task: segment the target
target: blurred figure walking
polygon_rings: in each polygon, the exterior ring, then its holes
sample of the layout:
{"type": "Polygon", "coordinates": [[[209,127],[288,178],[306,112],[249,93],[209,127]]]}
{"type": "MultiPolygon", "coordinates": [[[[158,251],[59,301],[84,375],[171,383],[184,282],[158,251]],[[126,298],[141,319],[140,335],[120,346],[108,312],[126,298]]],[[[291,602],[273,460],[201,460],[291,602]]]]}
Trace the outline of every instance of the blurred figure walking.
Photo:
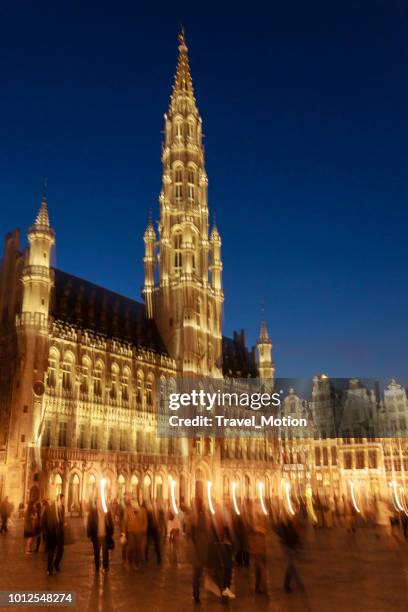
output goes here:
{"type": "Polygon", "coordinates": [[[8,521],[11,514],[11,505],[8,500],[8,499],[7,495],[4,499],[0,504],[0,518],[1,520],[0,533],[7,533],[8,531],[8,521]]]}
{"type": "Polygon", "coordinates": [[[294,524],[294,521],[286,517],[278,524],[278,532],[285,554],[287,565],[284,580],[284,590],[288,593],[292,592],[291,583],[293,578],[295,580],[298,586],[299,590],[303,591],[305,590],[303,582],[296,567],[296,563],[301,543],[299,534],[294,524]]]}
{"type": "Polygon", "coordinates": [[[45,534],[47,545],[48,555],[47,572],[49,576],[53,575],[53,570],[60,571],[60,565],[64,550],[64,524],[65,518],[64,495],[60,494],[55,502],[48,507],[44,513],[42,529],[45,534]]]}
{"type": "Polygon", "coordinates": [[[91,540],[93,545],[95,566],[97,573],[100,568],[100,558],[102,549],[102,560],[103,568],[106,573],[109,569],[109,551],[114,548],[114,541],[113,537],[114,531],[114,526],[112,514],[109,509],[105,514],[101,501],[98,497],[97,503],[92,506],[88,516],[87,527],[87,535],[91,540]]]}

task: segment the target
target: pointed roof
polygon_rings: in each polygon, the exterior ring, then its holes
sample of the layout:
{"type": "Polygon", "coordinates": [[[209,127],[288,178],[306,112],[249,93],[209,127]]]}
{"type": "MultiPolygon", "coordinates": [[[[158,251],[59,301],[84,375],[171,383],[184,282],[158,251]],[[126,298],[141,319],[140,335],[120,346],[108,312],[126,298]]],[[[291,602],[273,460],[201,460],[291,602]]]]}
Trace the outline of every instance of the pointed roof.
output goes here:
{"type": "Polygon", "coordinates": [[[50,227],[48,211],[46,196],[44,195],[42,199],[40,207],[35,223],[36,226],[46,227],[50,227]]]}
{"type": "Polygon", "coordinates": [[[179,44],[179,53],[175,77],[170,103],[170,107],[173,109],[177,98],[180,96],[187,97],[195,104],[195,99],[193,86],[188,55],[188,49],[186,42],[184,29],[183,28],[178,36],[179,44]]]}
{"type": "Polygon", "coordinates": [[[258,341],[258,344],[272,344],[270,339],[268,333],[265,320],[262,320],[260,334],[258,341]]]}
{"type": "Polygon", "coordinates": [[[216,215],[214,210],[213,217],[213,226],[212,230],[210,234],[210,240],[213,241],[220,241],[221,239],[218,229],[216,219],[216,215]]]}
{"type": "Polygon", "coordinates": [[[156,235],[153,224],[151,220],[149,220],[148,224],[144,233],[144,239],[146,240],[151,239],[155,240],[156,239],[156,235]]]}

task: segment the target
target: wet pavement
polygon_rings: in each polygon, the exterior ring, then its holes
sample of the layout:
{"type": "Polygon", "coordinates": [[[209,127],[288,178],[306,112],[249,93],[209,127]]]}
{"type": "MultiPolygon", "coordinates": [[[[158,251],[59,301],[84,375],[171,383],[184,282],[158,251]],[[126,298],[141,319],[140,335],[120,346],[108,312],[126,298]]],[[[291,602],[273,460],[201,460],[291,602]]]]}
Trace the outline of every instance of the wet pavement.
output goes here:
{"type": "MultiPolygon", "coordinates": [[[[126,570],[122,565],[120,545],[117,540],[111,559],[111,567],[108,574],[95,574],[92,547],[86,538],[81,519],[70,519],[76,538],[75,543],[66,546],[60,574],[48,578],[45,571],[46,555],[42,553],[25,555],[22,534],[22,521],[14,521],[7,535],[0,535],[0,590],[62,591],[76,591],[76,610],[127,612],[131,610],[167,612],[198,609],[207,610],[221,610],[225,607],[235,610],[271,610],[277,612],[338,612],[342,611],[401,612],[408,609],[408,542],[401,537],[378,538],[373,528],[361,527],[354,536],[341,529],[309,531],[305,540],[298,566],[306,588],[305,593],[293,592],[289,594],[284,593],[282,585],[285,566],[283,553],[277,540],[271,535],[268,544],[268,575],[269,597],[255,595],[253,569],[235,568],[232,587],[237,599],[224,602],[202,587],[201,606],[194,605],[191,595],[191,571],[188,542],[184,542],[182,562],[177,568],[170,566],[166,549],[162,566],[157,566],[152,547],[148,565],[137,571],[126,570]]],[[[49,607],[39,606],[35,610],[49,610],[49,607]]]]}

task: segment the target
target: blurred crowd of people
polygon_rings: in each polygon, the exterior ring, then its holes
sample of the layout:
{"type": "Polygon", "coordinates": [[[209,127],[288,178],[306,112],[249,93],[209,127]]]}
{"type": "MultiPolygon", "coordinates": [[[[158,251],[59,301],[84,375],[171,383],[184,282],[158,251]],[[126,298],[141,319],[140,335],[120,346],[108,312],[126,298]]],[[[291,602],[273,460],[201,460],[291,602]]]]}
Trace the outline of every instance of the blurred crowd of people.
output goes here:
{"type": "MultiPolygon", "coordinates": [[[[377,537],[394,537],[402,541],[408,537],[408,513],[388,501],[375,496],[369,503],[359,505],[353,496],[329,501],[318,496],[277,500],[272,504],[263,501],[239,500],[239,507],[226,500],[222,505],[206,504],[200,496],[188,507],[182,504],[177,508],[147,501],[140,502],[126,494],[121,502],[115,499],[109,503],[100,498],[89,504],[85,517],[86,533],[92,545],[96,572],[108,572],[111,554],[116,542],[124,569],[128,571],[139,571],[149,560],[153,550],[155,563],[160,567],[164,554],[170,567],[176,568],[182,562],[191,566],[193,600],[199,604],[203,587],[220,598],[235,599],[235,588],[241,574],[238,568],[252,568],[254,579],[254,592],[268,597],[268,560],[275,551],[271,549],[271,541],[280,543],[281,555],[284,559],[283,588],[289,594],[293,589],[306,590],[298,567],[306,531],[320,531],[334,527],[341,528],[353,538],[359,525],[373,526],[377,537]]],[[[64,495],[60,494],[54,502],[43,500],[29,502],[24,511],[25,554],[45,552],[47,556],[47,572],[50,576],[60,570],[69,528],[65,514],[64,495]]],[[[6,497],[0,504],[1,532],[6,534],[13,509],[6,497]]]]}

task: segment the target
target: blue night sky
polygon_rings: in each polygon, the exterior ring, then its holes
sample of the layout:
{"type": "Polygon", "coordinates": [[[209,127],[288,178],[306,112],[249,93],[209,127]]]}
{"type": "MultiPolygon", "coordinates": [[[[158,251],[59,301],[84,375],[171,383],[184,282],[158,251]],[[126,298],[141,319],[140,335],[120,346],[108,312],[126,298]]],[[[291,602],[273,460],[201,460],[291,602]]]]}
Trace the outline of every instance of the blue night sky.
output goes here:
{"type": "Polygon", "coordinates": [[[19,226],[24,234],[37,213],[44,175],[48,177],[48,197],[51,220],[57,234],[56,265],[62,269],[139,300],[142,280],[143,233],[151,206],[157,220],[161,173],[160,155],[162,119],[167,106],[177,59],[177,35],[181,22],[185,26],[196,95],[204,125],[211,214],[215,209],[223,243],[225,301],[224,333],[244,327],[251,345],[259,331],[260,303],[264,302],[278,376],[307,376],[321,371],[333,376],[404,376],[408,353],[407,292],[408,100],[408,6],[403,0],[322,2],[212,3],[113,2],[3,2],[0,6],[0,71],[2,83],[0,101],[0,234],[19,226]]]}

